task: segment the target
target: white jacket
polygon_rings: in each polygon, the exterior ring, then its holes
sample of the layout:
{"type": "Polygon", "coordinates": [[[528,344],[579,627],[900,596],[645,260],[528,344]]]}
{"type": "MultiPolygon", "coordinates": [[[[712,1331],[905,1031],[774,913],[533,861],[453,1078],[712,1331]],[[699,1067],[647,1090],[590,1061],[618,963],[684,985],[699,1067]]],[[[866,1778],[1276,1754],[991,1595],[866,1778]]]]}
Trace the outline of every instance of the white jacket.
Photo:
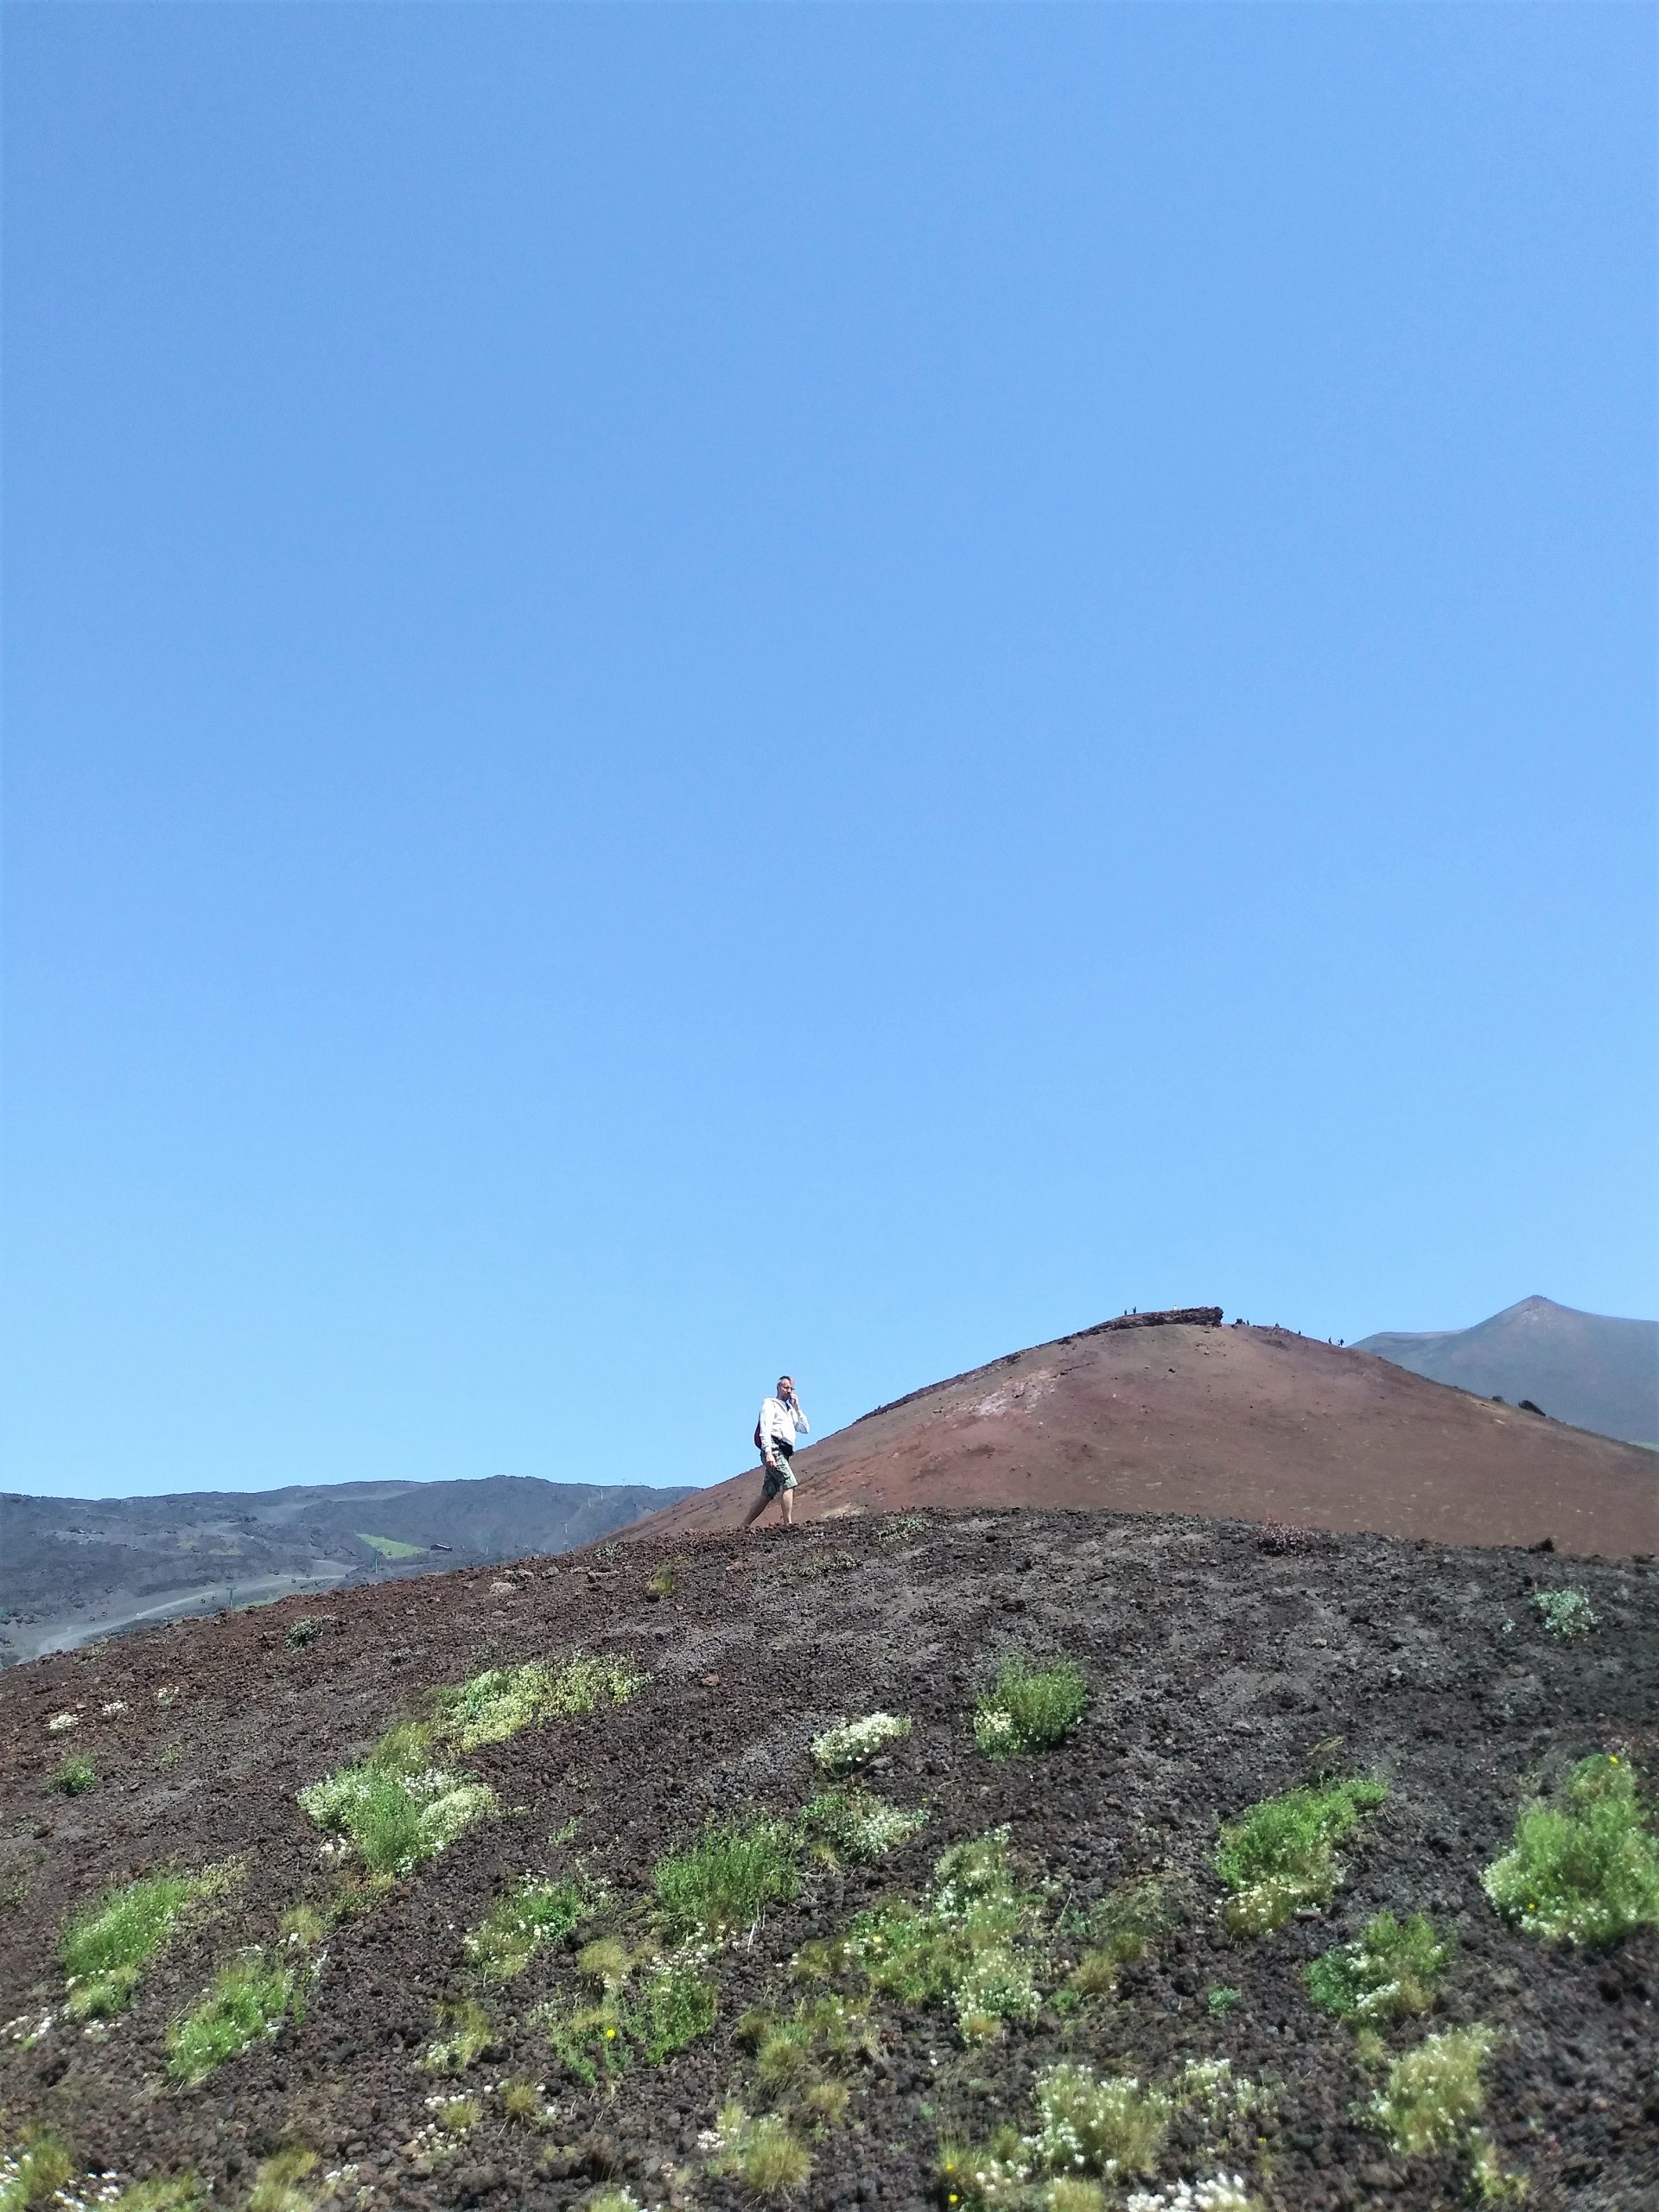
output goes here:
{"type": "Polygon", "coordinates": [[[762,1402],[758,1425],[764,1450],[769,1451],[773,1443],[781,1442],[793,1446],[798,1432],[807,1433],[810,1426],[798,1402],[792,1406],[773,1396],[768,1396],[762,1402]]]}

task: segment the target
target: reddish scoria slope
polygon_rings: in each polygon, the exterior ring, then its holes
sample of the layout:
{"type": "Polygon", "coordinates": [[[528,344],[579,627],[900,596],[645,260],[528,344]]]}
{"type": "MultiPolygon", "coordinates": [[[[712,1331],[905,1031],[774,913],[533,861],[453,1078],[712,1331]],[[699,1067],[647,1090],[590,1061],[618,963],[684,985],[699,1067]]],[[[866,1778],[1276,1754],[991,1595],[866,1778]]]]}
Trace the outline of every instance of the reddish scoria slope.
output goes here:
{"type": "MultiPolygon", "coordinates": [[[[1176,1325],[1125,1327],[1110,1324],[1002,1358],[879,1409],[797,1455],[801,1518],[826,1519],[911,1508],[1095,1508],[1273,1521],[1460,1544],[1531,1545],[1548,1536],[1561,1551],[1617,1557],[1659,1550],[1659,1455],[1429,1382],[1376,1357],[1271,1328],[1176,1325]]],[[[758,1476],[746,1472],[632,1525],[631,1538],[734,1529],[758,1491],[758,1476]]]]}

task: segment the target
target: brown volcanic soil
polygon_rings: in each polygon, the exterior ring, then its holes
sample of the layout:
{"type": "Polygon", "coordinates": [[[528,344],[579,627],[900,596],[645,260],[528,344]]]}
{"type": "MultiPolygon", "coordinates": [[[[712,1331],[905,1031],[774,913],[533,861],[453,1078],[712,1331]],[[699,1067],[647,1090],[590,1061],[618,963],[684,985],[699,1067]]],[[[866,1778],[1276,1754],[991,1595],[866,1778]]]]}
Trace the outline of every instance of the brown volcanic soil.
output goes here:
{"type": "Polygon", "coordinates": [[[683,1545],[673,1597],[648,1601],[658,1546],[335,1595],[336,1622],[308,1649],[284,1646],[297,1601],[41,1660],[0,1676],[0,2107],[60,2131],[87,2167],[139,2176],[194,2166],[228,2206],[245,2204],[257,2158],[294,2140],[357,2166],[371,2206],[561,2208],[585,2199],[595,2164],[611,2164],[645,2204],[734,2212],[754,2200],[708,2172],[696,2139],[725,2096],[766,2102],[733,2029],[745,2006],[785,1993],[791,1955],[878,1895],[918,1891],[939,1849],[1006,1821],[1025,1867],[1075,1907],[1138,1870],[1172,1869],[1187,1885],[1184,1923],[1110,1998],[1041,2018],[969,2054],[941,2015],[882,2005],[880,2055],[857,2069],[849,2116],[815,2143],[807,2208],[876,2204],[920,2212],[941,2134],[1028,2120],[1034,2075],[1062,2055],[1161,2077],[1188,2056],[1218,2056],[1281,2091],[1279,2108],[1241,2159],[1270,2212],[1439,2211],[1452,2201],[1449,2168],[1397,2158],[1352,2113],[1374,2087],[1344,2030],[1308,2004],[1299,1969],[1380,1908],[1428,1910],[1457,1936],[1456,1960],[1433,2018],[1388,2032],[1396,2050],[1428,2028],[1481,2018],[1497,2028],[1488,2118],[1506,2163],[1530,2176],[1532,2212],[1659,2207],[1658,1936],[1651,1929],[1601,1961],[1535,1943],[1499,1923],[1478,1884],[1528,1790],[1588,1751],[1624,1747],[1651,1774],[1659,1758],[1659,1573],[1363,1537],[1287,1539],[1255,1527],[1169,1517],[973,1512],[683,1545]],[[926,1830],[874,1869],[811,1873],[799,1898],[719,1959],[720,2016],[711,2037],[602,2097],[562,2075],[531,2014],[574,1979],[569,1950],[541,1954],[521,1980],[488,1993],[501,2050],[452,2085],[421,2069],[438,2001],[469,1989],[462,1936],[516,1872],[585,1867],[610,1884],[620,1916],[640,1910],[652,1863],[714,1815],[793,1811],[817,1787],[808,1745],[827,1725],[883,1707],[916,1719],[876,1785],[894,1803],[930,1808],[926,1830]],[[431,1685],[580,1645],[633,1654],[650,1680],[624,1709],[531,1732],[470,1756],[505,1808],[367,1914],[335,1929],[306,2017],[188,2091],[166,2084],[163,2034],[235,1945],[271,1939],[283,1909],[331,1881],[296,1790],[361,1751],[431,1685]],[[1218,1819],[1306,1777],[1319,1745],[1351,1771],[1386,1777],[1392,1796],[1347,1855],[1348,1879],[1327,1913],[1244,1945],[1222,1937],[1211,1859],[1218,1819]],[[111,1882],[177,1860],[193,1866],[245,1853],[245,1885],[176,1940],[105,2042],[56,2021],[32,2046],[18,2039],[61,1999],[53,1951],[63,1917],[111,1882]],[[1081,1732],[1046,1758],[984,1761],[967,1726],[976,1681],[1010,1646],[1076,1655],[1094,1692],[1081,1732]],[[486,2114],[461,2149],[434,2166],[415,2139],[435,2089],[478,2093],[486,2114]],[[1567,1584],[1590,1595],[1601,1624],[1575,1643],[1551,1640],[1530,1596],[1567,1584]],[[552,2114],[542,2133],[507,2126],[489,2087],[512,2074],[545,2083],[552,2114]],[[105,1780],[94,1795],[65,1801],[46,1783],[67,1742],[94,1759],[105,1780]],[[1205,2003],[1217,1985],[1243,1993],[1224,2019],[1205,2003]],[[48,1734],[50,1714],[81,1713],[73,1737],[48,1734]]]}
{"type": "MultiPolygon", "coordinates": [[[[917,1507],[1011,1506],[1189,1513],[1427,1538],[1443,1543],[1531,1545],[1548,1535],[1562,1552],[1616,1557],[1659,1550],[1659,1455],[1427,1381],[1379,1358],[1274,1329],[1179,1325],[1128,1328],[1110,1325],[1013,1355],[882,1408],[797,1454],[798,1517],[824,1520],[917,1507]]],[[[745,1473],[632,1525],[632,1539],[735,1529],[760,1490],[759,1472],[745,1473]]]]}

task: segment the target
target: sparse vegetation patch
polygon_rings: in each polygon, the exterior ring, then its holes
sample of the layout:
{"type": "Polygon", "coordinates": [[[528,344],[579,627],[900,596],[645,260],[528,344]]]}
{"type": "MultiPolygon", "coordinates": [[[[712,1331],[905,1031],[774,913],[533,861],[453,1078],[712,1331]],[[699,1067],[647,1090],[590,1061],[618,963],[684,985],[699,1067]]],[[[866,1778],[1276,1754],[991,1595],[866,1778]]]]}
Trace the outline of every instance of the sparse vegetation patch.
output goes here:
{"type": "Polygon", "coordinates": [[[502,1981],[522,1973],[537,1950],[570,1933],[593,1907],[586,1885],[575,1880],[545,1881],[526,1876],[516,1883],[496,1904],[480,1924],[466,1937],[467,1955],[486,1977],[502,1981]]]}
{"type": "Polygon", "coordinates": [[[590,2001],[559,1997],[543,2007],[537,2016],[558,2058],[572,2074],[589,2086],[618,2075],[637,2061],[655,2067],[712,2029],[717,2014],[717,1990],[706,1968],[710,1951],[696,1944],[664,1956],[634,1957],[617,1937],[602,1937],[584,1947],[576,1961],[579,1971],[600,1993],[590,2001]]]}
{"type": "Polygon", "coordinates": [[[298,1802],[320,1827],[348,1839],[371,1872],[386,1881],[404,1878],[448,1847],[468,1826],[499,1809],[495,1796],[486,1785],[455,1771],[417,1763],[427,1750],[419,1732],[401,1728],[390,1731],[369,1762],[341,1770],[299,1792],[298,1802]]]}
{"type": "Polygon", "coordinates": [[[1483,2069],[1494,2041],[1491,2029],[1479,2023],[1432,2036],[1393,2062],[1385,2088],[1371,2101],[1372,2118],[1398,2152],[1407,2155],[1456,2149],[1484,2107],[1483,2069]]]}
{"type": "Polygon", "coordinates": [[[868,1861],[887,1854],[921,1828],[929,1816],[925,1809],[906,1811],[887,1805],[868,1789],[855,1784],[833,1787],[808,1803],[802,1815],[802,1827],[810,1843],[831,1861],[868,1861]]]}
{"type": "Polygon", "coordinates": [[[74,2178],[76,2165],[66,2145],[56,2136],[43,2129],[30,2129],[14,2149],[0,2145],[0,2212],[33,2212],[33,2209],[48,2204],[74,2178]]]}
{"type": "Polygon", "coordinates": [[[1372,1917],[1357,1941],[1326,1951],[1303,1970],[1311,1998],[1319,2006],[1344,2018],[1371,2023],[1425,2012],[1433,2005],[1438,1983],[1450,1957],[1450,1946],[1439,1940],[1428,1918],[1418,1912],[1402,1922],[1386,1910],[1372,1917]]]}
{"type": "Polygon", "coordinates": [[[1125,2201],[1125,2212],[1257,2212],[1257,2202],[1249,2193],[1242,2175],[1218,2174],[1192,2184],[1181,2180],[1163,2190],[1132,2191],[1125,2201]]]}
{"type": "Polygon", "coordinates": [[[1122,1969],[1141,1960],[1156,1942],[1173,1926],[1177,1917],[1165,1879],[1149,1875],[1120,1885],[1096,1907],[1088,1921],[1084,1952],[1071,1976],[1071,1986],[1086,1996],[1105,1993],[1115,1987],[1122,1969]]]}
{"type": "Polygon", "coordinates": [[[316,2199],[307,2185],[321,2163],[315,2152],[302,2145],[289,2145],[273,2153],[258,2164],[246,2212],[315,2212],[316,2199]]]}
{"type": "Polygon", "coordinates": [[[444,2075],[456,2075],[468,2070],[497,2047],[496,2030],[487,2012],[474,1999],[448,2000],[438,2007],[439,2024],[449,2031],[429,2045],[422,2062],[429,2071],[444,2075]]]}
{"type": "Polygon", "coordinates": [[[965,2040],[976,2042],[995,2035],[1005,2019],[1033,2017],[1039,2006],[1038,1976],[1045,1961],[1037,1943],[1037,1899],[1019,1886],[1008,1862],[1007,1829],[953,1847],[940,1856],[928,1894],[919,1904],[902,1898],[861,1912],[838,1942],[808,1944],[797,1957],[797,1972],[804,1977],[853,1975],[903,2003],[948,2005],[965,2040]]]}
{"type": "MultiPolygon", "coordinates": [[[[205,2196],[198,2177],[188,2172],[177,2175],[155,2177],[127,2186],[108,2206],[108,2212],[200,2212],[205,2196]]],[[[256,2212],[255,2199],[251,2195],[249,2200],[250,2212],[256,2212]]]]}
{"type": "Polygon", "coordinates": [[[716,1942],[747,1930],[760,1920],[768,1904],[794,1897],[798,1884],[796,1842],[789,1829],[779,1821],[761,1820],[747,1826],[710,1824],[696,1844],[658,1861],[652,1878],[657,1898],[671,1932],[682,1937],[700,1936],[716,1942]]]}
{"type": "MultiPolygon", "coordinates": [[[[1206,2141],[1265,2109],[1270,2094],[1233,2075],[1226,2061],[1191,2062],[1173,2082],[1160,2087],[1129,2074],[1103,2075],[1088,2064],[1069,2062],[1049,2068],[1036,2082],[1037,2126],[1027,2134],[1005,2125],[982,2146],[944,2145],[938,2171],[948,2203],[963,2202],[988,2212],[1103,2212],[1103,2183],[1114,2190],[1155,2173],[1173,2126],[1183,2112],[1197,2113],[1204,2121],[1206,2141]]],[[[1165,2212],[1179,2207],[1224,2212],[1251,2204],[1241,2177],[1218,2174],[1211,2181],[1132,2195],[1127,2202],[1165,2212]]]]}
{"type": "Polygon", "coordinates": [[[230,1961],[220,1969],[205,1998],[194,2012],[174,2026],[168,2037],[168,2071],[175,2080],[188,2084],[198,2083],[219,2065],[267,2035],[275,2033],[287,2017],[300,2018],[303,2008],[300,1983],[292,1967],[256,1948],[230,1961]]]}
{"type": "Polygon", "coordinates": [[[65,1761],[49,1778],[49,1787],[66,1796],[73,1796],[88,1794],[98,1787],[99,1777],[90,1759],[79,1758],[65,1761]]]}
{"type": "Polygon", "coordinates": [[[1571,1942],[1593,1949],[1610,1946],[1644,1925],[1659,1924],[1659,1842],[1642,1802],[1637,1773],[1629,1762],[1613,1755],[1585,1758],[1573,1769],[1556,1803],[1535,1800],[1519,1815],[1512,1847],[1484,1872],[1483,1886],[1499,1912],[1516,1925],[1546,1940],[1571,1942]]]}
{"type": "Polygon", "coordinates": [[[194,1875],[181,1873],[151,1876],[107,1890],[96,1904],[71,1920],[60,1940],[60,1956],[67,1978],[69,2013],[75,2017],[107,2017],[122,2010],[130,2000],[145,1969],[164,1948],[188,1912],[200,1901],[217,1893],[235,1878],[236,1869],[227,1863],[194,1875]]]}
{"type": "Polygon", "coordinates": [[[1318,1787],[1301,1787],[1256,1803],[1235,1822],[1224,1826],[1215,1864],[1230,1892],[1224,1915],[1229,1933],[1240,1937],[1272,1933],[1300,1909],[1327,1904],[1342,1873],[1335,1847],[1354,1830],[1362,1814],[1385,1802],[1389,1791],[1381,1783],[1351,1778],[1318,1787]]]}
{"type": "Polygon", "coordinates": [[[772,2113],[752,2119],[738,2103],[728,2103],[719,2114],[708,2162],[712,2172],[738,2179],[764,2200],[773,2201],[791,2196],[804,2187],[811,2172],[811,2154],[781,2117],[772,2113]]]}
{"type": "Polygon", "coordinates": [[[850,2095],[844,2075],[859,2059],[874,2056],[880,2046],[874,2024],[863,2010],[836,1994],[825,1993],[800,2004],[782,2017],[765,2011],[750,2012],[738,2024],[738,2039],[753,2053],[756,2076],[772,2100],[810,2133],[842,2117],[850,2095]]]}
{"type": "Polygon", "coordinates": [[[1088,1704],[1088,1678],[1076,1663],[1066,1658],[1046,1669],[1034,1669],[1017,1655],[1004,1659],[994,1684],[981,1695],[976,1705],[974,1726],[976,1745],[986,1757],[1001,1758],[1028,1754],[1056,1747],[1074,1732],[1088,1704]]]}

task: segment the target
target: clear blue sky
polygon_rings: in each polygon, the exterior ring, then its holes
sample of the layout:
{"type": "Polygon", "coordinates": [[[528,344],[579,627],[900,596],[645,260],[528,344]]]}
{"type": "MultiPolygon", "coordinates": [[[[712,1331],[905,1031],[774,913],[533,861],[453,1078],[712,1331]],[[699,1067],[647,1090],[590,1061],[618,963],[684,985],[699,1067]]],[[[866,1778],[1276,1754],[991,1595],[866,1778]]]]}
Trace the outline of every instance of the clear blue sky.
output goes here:
{"type": "Polygon", "coordinates": [[[1629,6],[88,6],[5,9],[5,1487],[92,1493],[390,1476],[707,1481],[744,1465],[758,1397],[785,1363],[820,1427],[931,1379],[1128,1307],[1204,1300],[1324,1336],[1467,1324],[1532,1291],[1603,1312],[1655,1313],[1654,12],[1629,6]]]}

